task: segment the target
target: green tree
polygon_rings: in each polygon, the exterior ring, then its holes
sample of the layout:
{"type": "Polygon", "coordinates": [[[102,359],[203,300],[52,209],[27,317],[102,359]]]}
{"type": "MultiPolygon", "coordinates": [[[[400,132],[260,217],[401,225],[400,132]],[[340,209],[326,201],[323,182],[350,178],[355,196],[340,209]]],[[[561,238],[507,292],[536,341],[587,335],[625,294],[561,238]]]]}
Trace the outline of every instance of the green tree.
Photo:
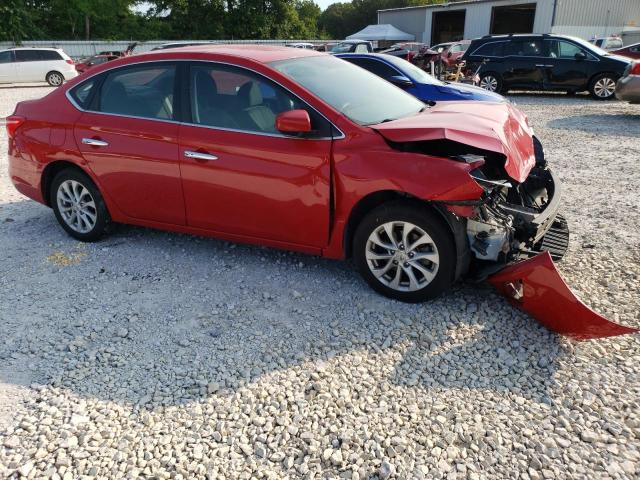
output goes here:
{"type": "Polygon", "coordinates": [[[3,20],[0,23],[0,41],[12,41],[19,44],[21,41],[36,37],[42,33],[34,22],[34,18],[31,12],[34,7],[33,2],[22,0],[3,0],[0,4],[0,16],[3,20]]]}

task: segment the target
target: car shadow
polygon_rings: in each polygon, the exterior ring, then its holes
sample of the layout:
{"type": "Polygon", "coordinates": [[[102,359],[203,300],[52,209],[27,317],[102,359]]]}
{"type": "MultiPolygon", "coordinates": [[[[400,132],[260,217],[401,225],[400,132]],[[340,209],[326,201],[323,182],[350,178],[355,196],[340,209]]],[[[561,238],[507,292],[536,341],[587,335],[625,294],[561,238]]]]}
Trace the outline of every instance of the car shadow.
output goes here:
{"type": "Polygon", "coordinates": [[[65,235],[50,210],[29,200],[0,205],[0,233],[4,246],[0,292],[0,379],[3,383],[48,385],[84,397],[148,409],[200,401],[211,395],[233,395],[243,387],[293,369],[309,383],[302,395],[308,399],[315,395],[314,384],[323,381],[319,369],[352,369],[352,381],[363,381],[356,358],[387,366],[385,381],[391,385],[416,389],[418,395],[433,390],[476,389],[512,392],[538,402],[551,403],[549,396],[557,366],[572,351],[572,346],[508,304],[486,285],[457,284],[451,292],[427,304],[411,305],[388,300],[372,292],[358,276],[352,264],[205,238],[124,226],[101,242],[82,245],[65,235]]]}
{"type": "Polygon", "coordinates": [[[589,114],[577,116],[559,118],[548,122],[547,126],[558,129],[576,130],[601,135],[607,135],[631,137],[640,137],[640,114],[618,113],[613,112],[608,114],[589,114]]]}

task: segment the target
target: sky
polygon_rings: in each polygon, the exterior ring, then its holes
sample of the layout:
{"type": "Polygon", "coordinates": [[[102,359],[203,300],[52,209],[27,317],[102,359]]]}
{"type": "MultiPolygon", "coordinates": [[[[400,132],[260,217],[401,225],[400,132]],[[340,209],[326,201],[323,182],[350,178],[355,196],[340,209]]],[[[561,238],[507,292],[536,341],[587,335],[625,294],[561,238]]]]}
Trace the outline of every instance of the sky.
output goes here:
{"type": "Polygon", "coordinates": [[[343,3],[349,3],[349,0],[314,0],[315,3],[323,10],[324,10],[330,5],[334,3],[336,3],[340,1],[343,3]]]}

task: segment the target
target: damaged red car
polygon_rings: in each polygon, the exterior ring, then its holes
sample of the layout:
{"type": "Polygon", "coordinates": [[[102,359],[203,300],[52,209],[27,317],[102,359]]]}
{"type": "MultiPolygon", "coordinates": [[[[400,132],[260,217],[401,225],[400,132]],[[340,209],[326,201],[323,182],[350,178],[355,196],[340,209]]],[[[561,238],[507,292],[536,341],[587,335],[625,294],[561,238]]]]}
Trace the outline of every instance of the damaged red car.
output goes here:
{"type": "Polygon", "coordinates": [[[406,302],[426,301],[446,291],[456,280],[466,276],[487,277],[507,267],[513,269],[495,285],[515,302],[530,298],[530,266],[513,263],[545,251],[559,259],[569,244],[567,224],[560,216],[560,188],[524,115],[509,103],[449,102],[428,106],[388,82],[343,60],[309,50],[277,46],[193,46],[110,61],[39,100],[19,103],[8,120],[10,175],[19,192],[52,208],[62,228],[79,241],[95,241],[103,235],[112,221],[282,248],[332,258],[352,257],[366,282],[383,295],[406,302]]]}

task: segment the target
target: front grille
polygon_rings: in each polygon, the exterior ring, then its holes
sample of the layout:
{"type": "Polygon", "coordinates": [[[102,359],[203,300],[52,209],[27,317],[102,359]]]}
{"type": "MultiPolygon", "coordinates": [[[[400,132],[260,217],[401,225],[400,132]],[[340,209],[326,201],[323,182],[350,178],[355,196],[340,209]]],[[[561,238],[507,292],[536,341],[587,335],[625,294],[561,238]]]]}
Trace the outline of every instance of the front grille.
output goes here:
{"type": "Polygon", "coordinates": [[[534,245],[533,250],[540,252],[548,251],[554,261],[560,261],[568,249],[570,233],[566,219],[562,215],[557,215],[551,227],[538,242],[534,245]]]}

